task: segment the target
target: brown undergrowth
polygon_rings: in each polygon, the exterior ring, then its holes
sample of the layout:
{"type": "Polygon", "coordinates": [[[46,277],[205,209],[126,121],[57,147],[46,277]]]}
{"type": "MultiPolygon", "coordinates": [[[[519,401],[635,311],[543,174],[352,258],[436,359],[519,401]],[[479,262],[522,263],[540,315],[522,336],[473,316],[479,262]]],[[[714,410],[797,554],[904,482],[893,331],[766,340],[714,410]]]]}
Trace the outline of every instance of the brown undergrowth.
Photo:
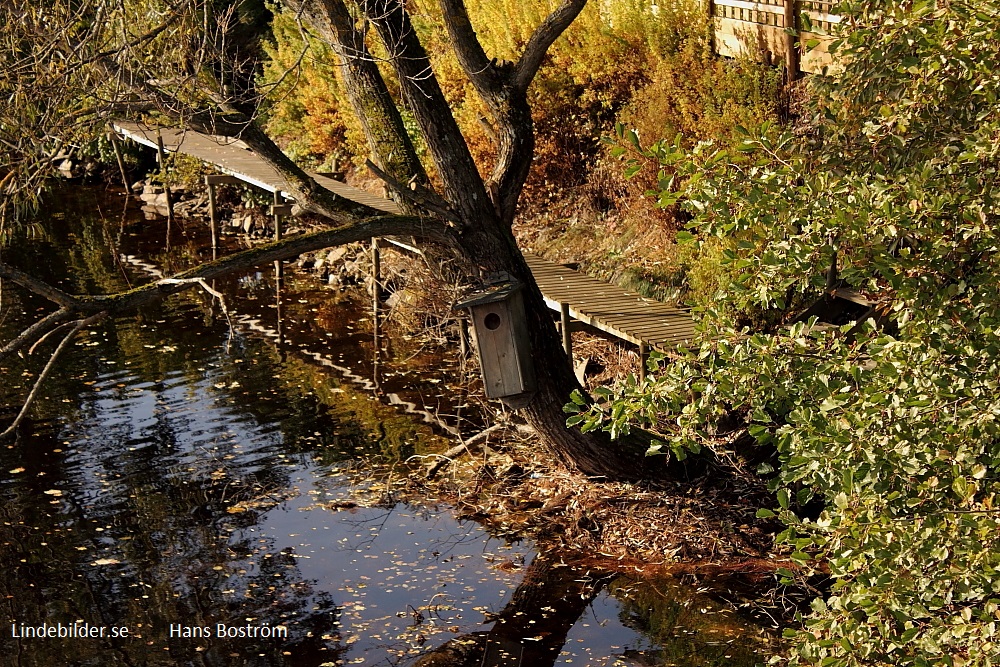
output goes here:
{"type": "MultiPolygon", "coordinates": [[[[418,468],[394,475],[393,500],[422,504],[439,502],[453,506],[458,517],[476,521],[495,534],[510,539],[532,539],[540,552],[555,553],[568,562],[583,563],[595,570],[643,577],[672,576],[702,591],[741,607],[765,624],[786,625],[811,594],[779,586],[775,571],[780,567],[796,569],[774,550],[774,533],[779,526],[770,521],[756,518],[756,509],[774,505],[761,481],[742,473],[737,466],[716,468],[702,478],[687,481],[627,483],[601,481],[568,470],[546,452],[537,438],[512,424],[491,437],[484,447],[455,458],[440,476],[428,480],[425,470],[435,459],[417,462],[418,468]]],[[[719,442],[721,452],[727,443],[719,442]]]]}
{"type": "Polygon", "coordinates": [[[713,481],[625,483],[600,481],[569,471],[548,455],[535,437],[508,430],[499,441],[477,453],[453,463],[439,480],[422,481],[416,488],[454,503],[460,515],[477,520],[501,535],[533,537],[542,548],[555,548],[617,563],[614,567],[672,567],[680,563],[721,564],[745,560],[768,560],[773,542],[769,525],[754,517],[766,497],[758,485],[731,474],[714,474],[713,481]]]}

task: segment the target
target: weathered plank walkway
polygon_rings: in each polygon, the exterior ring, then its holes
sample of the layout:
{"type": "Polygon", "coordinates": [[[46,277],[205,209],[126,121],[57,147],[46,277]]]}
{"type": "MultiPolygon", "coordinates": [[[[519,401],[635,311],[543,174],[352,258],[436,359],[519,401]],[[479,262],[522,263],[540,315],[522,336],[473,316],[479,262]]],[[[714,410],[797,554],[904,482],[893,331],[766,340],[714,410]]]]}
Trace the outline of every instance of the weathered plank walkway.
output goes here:
{"type": "MultiPolygon", "coordinates": [[[[157,139],[159,135],[167,152],[178,152],[192,156],[213,165],[222,172],[269,192],[277,192],[290,199],[285,181],[274,169],[259,158],[240,140],[165,127],[156,128],[117,120],[112,126],[122,135],[154,149],[158,147],[157,139]]],[[[319,184],[343,197],[389,213],[400,213],[394,202],[351,186],[326,176],[311,173],[319,184]]]]}
{"type": "Polygon", "coordinates": [[[649,299],[529,253],[524,255],[549,308],[559,312],[566,303],[570,317],[604,332],[641,346],[645,345],[666,351],[694,338],[694,324],[689,312],[668,304],[649,299]]]}
{"type": "MultiPolygon", "coordinates": [[[[689,312],[671,305],[649,299],[552,262],[527,252],[526,259],[547,304],[551,309],[610,335],[643,347],[669,350],[694,339],[694,324],[689,312]]],[[[184,153],[213,165],[221,171],[259,188],[291,198],[284,190],[284,180],[240,141],[170,128],[158,128],[117,121],[113,126],[121,134],[151,148],[158,148],[158,134],[166,151],[184,153]]],[[[398,213],[399,209],[394,202],[342,183],[331,178],[314,174],[318,183],[339,195],[389,213],[398,213]]]]}

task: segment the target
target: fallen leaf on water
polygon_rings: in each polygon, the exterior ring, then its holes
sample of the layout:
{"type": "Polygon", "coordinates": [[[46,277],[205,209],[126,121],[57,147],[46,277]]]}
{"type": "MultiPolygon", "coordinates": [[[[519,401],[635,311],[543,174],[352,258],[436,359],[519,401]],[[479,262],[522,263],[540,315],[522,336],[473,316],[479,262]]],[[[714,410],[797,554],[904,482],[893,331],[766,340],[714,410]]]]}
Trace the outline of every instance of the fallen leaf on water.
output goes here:
{"type": "Polygon", "coordinates": [[[20,467],[9,470],[10,475],[11,474],[16,474],[21,473],[25,471],[25,468],[21,467],[20,467]]]}
{"type": "Polygon", "coordinates": [[[110,565],[119,564],[120,562],[119,560],[111,558],[104,558],[93,561],[93,565],[99,566],[106,565],[110,565]]]}
{"type": "Polygon", "coordinates": [[[56,489],[52,489],[44,491],[44,494],[55,496],[59,496],[63,495],[63,491],[56,489]]]}

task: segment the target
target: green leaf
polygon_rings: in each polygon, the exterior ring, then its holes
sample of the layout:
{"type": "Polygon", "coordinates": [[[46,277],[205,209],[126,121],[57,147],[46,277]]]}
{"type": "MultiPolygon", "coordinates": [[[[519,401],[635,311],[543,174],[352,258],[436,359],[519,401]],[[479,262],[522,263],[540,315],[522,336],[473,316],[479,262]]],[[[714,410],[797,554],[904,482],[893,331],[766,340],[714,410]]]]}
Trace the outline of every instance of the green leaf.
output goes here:
{"type": "Polygon", "coordinates": [[[782,509],[789,509],[790,503],[790,496],[789,492],[787,488],[782,488],[777,491],[777,498],[779,505],[782,509]]]}

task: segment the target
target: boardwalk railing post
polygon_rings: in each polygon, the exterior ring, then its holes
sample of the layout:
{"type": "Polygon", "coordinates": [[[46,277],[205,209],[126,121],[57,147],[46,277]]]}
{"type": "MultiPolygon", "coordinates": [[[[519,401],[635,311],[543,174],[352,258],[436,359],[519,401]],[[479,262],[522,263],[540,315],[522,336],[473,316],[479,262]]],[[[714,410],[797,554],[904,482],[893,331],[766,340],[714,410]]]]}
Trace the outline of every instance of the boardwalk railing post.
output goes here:
{"type": "Polygon", "coordinates": [[[274,229],[274,240],[277,241],[281,240],[281,216],[278,208],[282,203],[282,198],[279,190],[276,189],[273,193],[273,208],[272,206],[274,229]]]}
{"type": "Polygon", "coordinates": [[[639,343],[639,353],[641,368],[641,372],[642,376],[645,376],[647,372],[647,365],[650,351],[649,344],[644,341],[639,343]]]}
{"type": "Polygon", "coordinates": [[[570,329],[570,323],[569,304],[565,302],[560,302],[560,325],[562,336],[563,348],[572,366],[572,339],[570,329]]]}

